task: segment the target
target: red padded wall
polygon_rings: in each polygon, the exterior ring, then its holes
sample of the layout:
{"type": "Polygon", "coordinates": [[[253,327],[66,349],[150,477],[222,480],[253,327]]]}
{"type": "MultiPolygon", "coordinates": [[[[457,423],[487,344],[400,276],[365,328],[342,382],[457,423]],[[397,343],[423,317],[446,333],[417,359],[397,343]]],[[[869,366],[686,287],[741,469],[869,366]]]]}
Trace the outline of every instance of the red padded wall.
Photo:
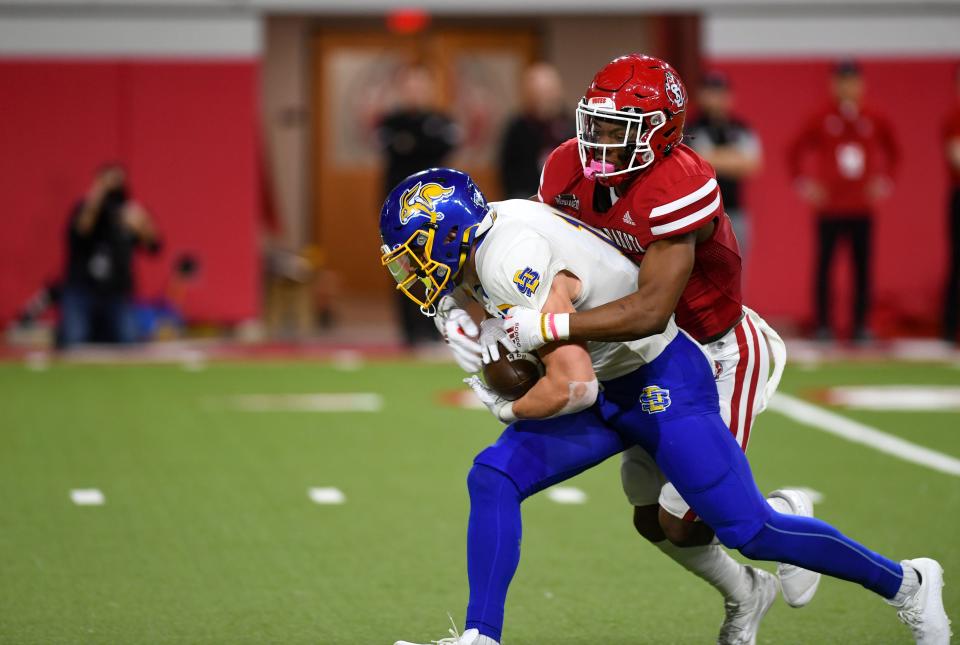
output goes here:
{"type": "MultiPolygon", "coordinates": [[[[934,333],[940,314],[940,303],[946,260],[946,170],[939,129],[943,117],[956,100],[953,79],[956,61],[943,59],[863,60],[868,101],[892,119],[903,154],[894,194],[878,208],[874,252],[874,322],[879,333],[934,333]]],[[[829,60],[775,60],[714,60],[711,66],[727,73],[734,88],[737,112],[758,131],[763,143],[765,165],[761,174],[749,182],[747,198],[754,224],[754,240],[746,277],[747,302],[772,319],[788,319],[808,324],[812,316],[813,263],[815,258],[814,219],[811,210],[797,198],[786,170],[785,149],[805,118],[828,99],[829,60]]],[[[839,303],[850,293],[848,270],[837,275],[839,303]]],[[[850,323],[847,305],[835,308],[841,323],[850,323]]]]}
{"type": "Polygon", "coordinates": [[[69,208],[88,188],[94,169],[103,161],[118,160],[128,167],[134,197],[149,208],[166,244],[162,255],[137,261],[140,297],[155,297],[163,291],[174,256],[188,251],[200,258],[201,270],[185,301],[186,314],[192,320],[230,322],[256,315],[259,304],[256,228],[258,204],[256,125],[257,67],[254,61],[38,61],[0,59],[0,194],[4,195],[0,241],[0,321],[8,321],[43,282],[59,276],[63,262],[64,227],[69,208]]]}

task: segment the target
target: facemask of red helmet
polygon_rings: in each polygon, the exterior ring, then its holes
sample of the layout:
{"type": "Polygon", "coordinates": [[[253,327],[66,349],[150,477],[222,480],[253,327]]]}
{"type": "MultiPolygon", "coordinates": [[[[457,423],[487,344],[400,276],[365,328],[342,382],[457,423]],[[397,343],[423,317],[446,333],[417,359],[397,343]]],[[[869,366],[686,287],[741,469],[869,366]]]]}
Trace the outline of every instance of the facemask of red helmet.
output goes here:
{"type": "Polygon", "coordinates": [[[608,186],[614,186],[630,178],[634,172],[648,167],[669,153],[682,140],[686,95],[682,82],[669,65],[660,59],[639,55],[629,55],[614,60],[597,74],[577,108],[577,134],[580,156],[585,177],[608,186]]]}

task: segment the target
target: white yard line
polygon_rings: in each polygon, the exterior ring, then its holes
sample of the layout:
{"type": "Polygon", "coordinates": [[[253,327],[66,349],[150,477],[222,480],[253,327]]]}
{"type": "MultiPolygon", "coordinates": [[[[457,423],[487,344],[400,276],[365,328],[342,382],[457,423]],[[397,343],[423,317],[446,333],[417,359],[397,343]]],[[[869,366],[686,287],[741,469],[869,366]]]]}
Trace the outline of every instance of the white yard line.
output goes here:
{"type": "Polygon", "coordinates": [[[314,503],[322,505],[334,505],[343,504],[347,501],[344,494],[340,489],[333,487],[316,487],[308,489],[308,496],[314,503]]]}
{"type": "Polygon", "coordinates": [[[587,500],[587,496],[585,492],[578,488],[570,486],[555,486],[547,490],[546,495],[551,501],[560,504],[584,504],[587,500]]]}
{"type": "Polygon", "coordinates": [[[70,496],[73,503],[79,506],[102,506],[105,502],[105,497],[102,491],[98,489],[71,489],[70,496]]]}
{"type": "Polygon", "coordinates": [[[779,393],[770,402],[769,408],[804,425],[828,432],[852,442],[861,444],[903,460],[954,476],[960,476],[960,459],[913,443],[894,435],[888,434],[868,425],[845,417],[787,394],[779,393]]]}
{"type": "Polygon", "coordinates": [[[839,386],[830,388],[827,392],[827,400],[834,405],[869,410],[915,411],[960,411],[960,387],[941,385],[873,385],[871,386],[839,386]]]}
{"type": "Polygon", "coordinates": [[[227,404],[235,409],[247,412],[305,412],[328,413],[355,412],[379,412],[383,406],[382,396],[375,393],[316,393],[312,394],[253,394],[227,397],[227,404]]]}

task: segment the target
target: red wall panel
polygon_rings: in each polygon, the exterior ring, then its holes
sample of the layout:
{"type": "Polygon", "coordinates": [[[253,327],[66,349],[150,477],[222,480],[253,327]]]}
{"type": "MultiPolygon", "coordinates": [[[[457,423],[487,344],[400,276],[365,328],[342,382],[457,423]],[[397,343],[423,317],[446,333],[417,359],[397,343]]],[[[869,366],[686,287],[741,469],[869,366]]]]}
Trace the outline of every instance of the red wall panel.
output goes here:
{"type": "MultiPolygon", "coordinates": [[[[867,101],[891,118],[903,153],[894,194],[877,209],[874,251],[874,321],[880,333],[907,332],[932,333],[939,318],[943,277],[946,270],[946,172],[939,132],[941,120],[955,100],[953,78],[956,61],[938,59],[862,60],[867,90],[867,101]]],[[[805,118],[828,99],[830,61],[820,60],[712,60],[712,66],[727,73],[734,89],[737,113],[757,130],[764,146],[765,163],[763,171],[748,183],[747,198],[754,225],[754,238],[746,274],[747,302],[771,318],[809,322],[812,317],[813,264],[815,260],[814,216],[796,195],[786,169],[785,149],[805,118]]],[[[848,323],[849,271],[840,271],[838,279],[836,318],[848,323]]]]}
{"type": "Polygon", "coordinates": [[[258,284],[256,226],[258,206],[256,128],[257,70],[255,62],[224,62],[114,61],[78,62],[0,60],[0,192],[4,197],[0,243],[0,321],[12,318],[27,297],[45,281],[58,276],[63,263],[63,238],[68,209],[87,190],[93,170],[105,160],[121,160],[128,168],[134,196],[151,210],[166,245],[161,256],[137,260],[140,297],[160,296],[170,274],[172,259],[181,252],[191,252],[201,260],[201,272],[187,294],[185,313],[193,320],[232,322],[258,313],[258,284]]]}

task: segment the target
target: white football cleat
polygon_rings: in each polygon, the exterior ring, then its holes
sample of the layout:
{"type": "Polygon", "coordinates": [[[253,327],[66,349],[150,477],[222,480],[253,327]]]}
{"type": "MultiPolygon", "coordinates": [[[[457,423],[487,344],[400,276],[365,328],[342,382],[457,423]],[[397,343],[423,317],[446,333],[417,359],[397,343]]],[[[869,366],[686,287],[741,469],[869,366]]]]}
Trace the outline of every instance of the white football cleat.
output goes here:
{"type": "Polygon", "coordinates": [[[480,634],[476,628],[467,630],[461,636],[454,628],[449,630],[451,636],[425,644],[419,644],[406,641],[396,641],[393,645],[499,645],[499,643],[491,638],[480,634]]]}
{"type": "Polygon", "coordinates": [[[945,612],[942,599],[943,577],[943,569],[937,561],[927,558],[920,558],[911,560],[905,560],[900,563],[902,567],[911,567],[919,573],[921,581],[917,591],[900,606],[897,613],[900,620],[910,628],[917,645],[949,645],[951,634],[950,621],[945,612]]]}
{"type": "Polygon", "coordinates": [[[753,589],[745,601],[738,603],[731,601],[725,603],[726,615],[717,640],[718,645],[755,645],[759,624],[776,599],[778,584],[776,577],[767,571],[747,566],[747,573],[752,579],[753,589]]]}
{"type": "MultiPolygon", "coordinates": [[[[779,563],[777,571],[783,598],[789,606],[796,608],[802,607],[809,603],[816,593],[821,579],[821,574],[791,564],[779,563]]],[[[780,489],[769,494],[768,498],[778,498],[783,500],[791,507],[791,514],[806,517],[814,517],[813,503],[808,494],[800,490],[780,489]]]]}

